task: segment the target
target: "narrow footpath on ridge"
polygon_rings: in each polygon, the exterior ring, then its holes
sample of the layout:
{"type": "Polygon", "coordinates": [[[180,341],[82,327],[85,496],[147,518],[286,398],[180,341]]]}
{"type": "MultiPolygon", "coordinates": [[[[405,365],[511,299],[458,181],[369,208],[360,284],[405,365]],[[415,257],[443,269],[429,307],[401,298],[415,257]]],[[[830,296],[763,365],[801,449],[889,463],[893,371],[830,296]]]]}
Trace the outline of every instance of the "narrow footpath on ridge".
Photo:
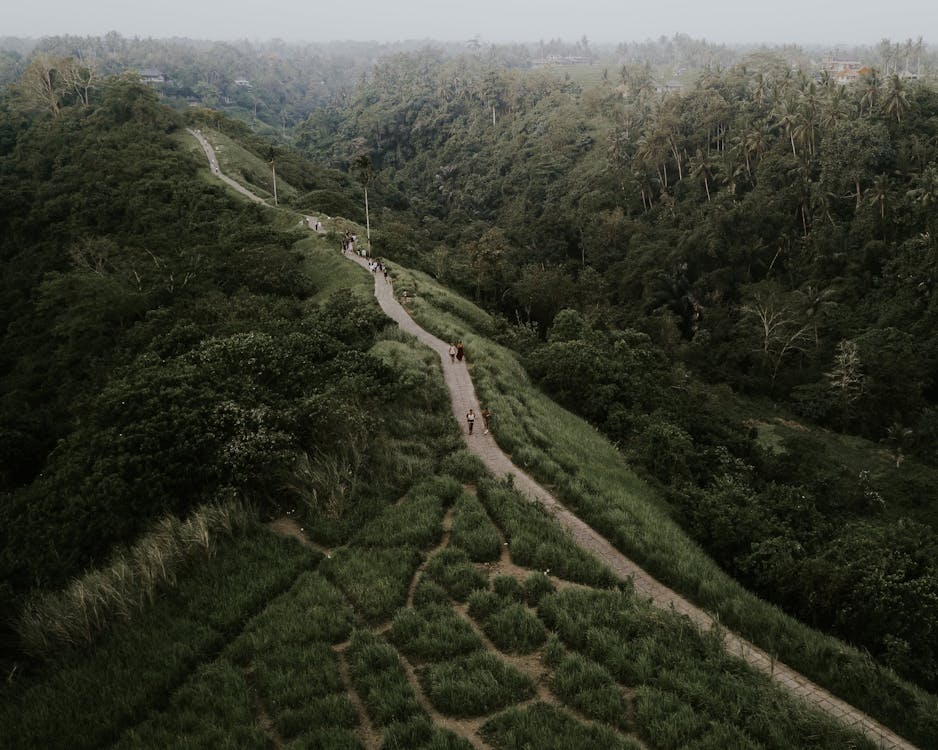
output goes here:
{"type": "MultiPolygon", "coordinates": [[[[453,414],[461,430],[468,449],[481,460],[495,477],[511,476],[515,487],[530,499],[544,505],[581,547],[595,556],[618,576],[632,579],[636,592],[648,598],[657,606],[684,614],[700,627],[709,630],[717,624],[714,618],[659,582],[623,554],[602,536],[571,512],[520,468],[514,465],[489,434],[477,430],[470,436],[464,426],[466,413],[471,407],[478,416],[481,410],[465,361],[450,363],[449,344],[428,333],[415,322],[395,297],[392,283],[376,272],[374,276],[374,292],[381,309],[405,331],[439,354],[453,414]]],[[[864,733],[883,749],[918,750],[915,746],[875,720],[770,656],[750,642],[724,628],[723,637],[727,651],[738,656],[799,698],[843,723],[864,733]]],[[[264,201],[220,172],[211,147],[201,134],[190,129],[190,133],[200,141],[215,174],[255,201],[264,201]]],[[[367,259],[357,255],[347,255],[351,259],[367,270],[367,259]]]]}

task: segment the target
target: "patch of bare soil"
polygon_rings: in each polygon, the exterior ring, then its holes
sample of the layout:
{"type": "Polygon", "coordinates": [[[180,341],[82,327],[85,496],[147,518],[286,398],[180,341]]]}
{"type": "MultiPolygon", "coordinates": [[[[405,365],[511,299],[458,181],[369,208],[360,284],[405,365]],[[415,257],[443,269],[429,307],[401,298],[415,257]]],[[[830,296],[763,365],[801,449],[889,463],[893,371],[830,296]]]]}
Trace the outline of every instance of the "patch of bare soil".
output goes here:
{"type": "Polygon", "coordinates": [[[305,531],[293,517],[285,516],[267,523],[267,527],[274,533],[281,536],[295,539],[304,546],[321,552],[327,555],[331,554],[331,550],[310,540],[305,531]]]}

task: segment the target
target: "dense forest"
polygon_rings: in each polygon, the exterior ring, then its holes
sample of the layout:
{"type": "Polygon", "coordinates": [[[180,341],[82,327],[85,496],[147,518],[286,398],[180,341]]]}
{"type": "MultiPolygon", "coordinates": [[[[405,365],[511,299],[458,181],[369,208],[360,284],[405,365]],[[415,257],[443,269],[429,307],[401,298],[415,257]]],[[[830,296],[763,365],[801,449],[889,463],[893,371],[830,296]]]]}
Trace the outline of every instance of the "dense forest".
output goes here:
{"type": "Polygon", "coordinates": [[[872,69],[848,88],[822,73],[793,68],[782,58],[759,53],[728,69],[711,68],[682,93],[658,94],[647,66],[630,65],[588,88],[550,71],[500,70],[475,60],[422,52],[388,59],[339,106],[316,112],[298,130],[298,142],[312,158],[343,168],[368,163],[374,192],[408,200],[408,211],[390,210],[376,223],[378,252],[421,267],[502,315],[501,338],[519,348],[530,372],[547,391],[601,428],[669,496],[675,516],[728,571],[802,619],[854,642],[932,691],[938,689],[938,538],[934,486],[938,461],[938,254],[934,237],[938,183],[938,93],[924,81],[872,69]]]}

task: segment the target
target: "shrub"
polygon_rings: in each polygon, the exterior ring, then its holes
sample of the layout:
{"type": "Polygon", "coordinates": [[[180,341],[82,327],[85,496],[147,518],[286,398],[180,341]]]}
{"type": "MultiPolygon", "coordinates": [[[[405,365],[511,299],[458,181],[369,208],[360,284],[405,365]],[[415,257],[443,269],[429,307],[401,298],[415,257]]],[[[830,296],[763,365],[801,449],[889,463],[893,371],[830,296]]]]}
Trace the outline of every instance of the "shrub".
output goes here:
{"type": "Polygon", "coordinates": [[[425,715],[406,677],[395,650],[369,631],[359,630],[353,633],[347,655],[350,673],[356,690],[361,697],[373,722],[382,727],[425,715]]]}
{"type": "Polygon", "coordinates": [[[453,548],[447,548],[437,553],[429,560],[426,570],[426,575],[441,585],[449,593],[451,597],[459,601],[465,601],[472,591],[487,588],[487,577],[473,566],[464,550],[453,548]]]}
{"type": "Polygon", "coordinates": [[[425,576],[421,576],[414,591],[413,598],[413,607],[418,608],[430,604],[449,604],[450,598],[446,590],[441,586],[425,576]]]}
{"type": "Polygon", "coordinates": [[[603,721],[623,729],[627,728],[627,712],[623,692],[606,669],[578,654],[566,654],[556,666],[551,681],[551,688],[560,698],[586,716],[603,721]]]}
{"type": "Polygon", "coordinates": [[[484,631],[491,641],[501,650],[508,653],[517,653],[524,654],[532,652],[546,640],[546,631],[542,623],[521,604],[503,599],[503,606],[485,619],[482,625],[484,631]]]}
{"type": "Polygon", "coordinates": [[[497,531],[491,522],[484,508],[477,498],[465,492],[457,500],[454,510],[451,532],[451,542],[453,546],[465,550],[470,559],[476,562],[496,561],[501,555],[501,540],[497,531]]]}
{"type": "Polygon", "coordinates": [[[390,633],[390,637],[394,644],[410,657],[421,660],[435,661],[468,653],[482,648],[483,644],[470,625],[452,610],[448,604],[433,604],[414,609],[403,609],[398,612],[393,621],[390,633]]]}
{"type": "Polygon", "coordinates": [[[507,665],[489,652],[478,652],[454,661],[430,665],[420,670],[420,681],[427,696],[436,708],[445,714],[462,717],[482,715],[527,698],[534,694],[534,684],[530,678],[507,665]]]}
{"type": "Polygon", "coordinates": [[[513,601],[520,602],[524,600],[523,589],[516,579],[510,576],[497,576],[492,581],[492,589],[495,594],[499,596],[513,601]]]}
{"type": "Polygon", "coordinates": [[[544,596],[554,592],[555,588],[548,576],[540,572],[536,572],[529,575],[526,579],[523,587],[525,599],[530,606],[537,606],[544,596]]]}
{"type": "Polygon", "coordinates": [[[473,744],[447,730],[436,727],[430,719],[425,716],[419,716],[403,722],[395,722],[386,728],[382,746],[382,750],[471,750],[473,744]]]}
{"type": "Polygon", "coordinates": [[[421,560],[420,553],[412,547],[384,549],[343,548],[336,551],[331,558],[323,560],[319,570],[344,592],[366,619],[373,622],[388,618],[396,609],[405,603],[410,582],[421,560]]]}
{"type": "Polygon", "coordinates": [[[500,748],[537,748],[541,750],[569,750],[573,748],[602,748],[606,750],[639,750],[642,746],[633,740],[625,738],[608,728],[581,723],[560,710],[541,701],[522,709],[509,709],[486,722],[480,731],[488,743],[500,748]]]}

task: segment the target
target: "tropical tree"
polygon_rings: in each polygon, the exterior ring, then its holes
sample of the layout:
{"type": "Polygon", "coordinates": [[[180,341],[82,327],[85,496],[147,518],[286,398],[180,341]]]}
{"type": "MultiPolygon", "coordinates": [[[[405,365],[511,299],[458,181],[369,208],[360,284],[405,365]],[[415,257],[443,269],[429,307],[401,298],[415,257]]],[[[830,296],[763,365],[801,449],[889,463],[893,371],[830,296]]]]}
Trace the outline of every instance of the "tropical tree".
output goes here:
{"type": "Polygon", "coordinates": [[[890,77],[883,106],[886,113],[896,118],[897,122],[901,122],[902,116],[909,108],[909,101],[905,86],[899,75],[894,75],[890,77]]]}

